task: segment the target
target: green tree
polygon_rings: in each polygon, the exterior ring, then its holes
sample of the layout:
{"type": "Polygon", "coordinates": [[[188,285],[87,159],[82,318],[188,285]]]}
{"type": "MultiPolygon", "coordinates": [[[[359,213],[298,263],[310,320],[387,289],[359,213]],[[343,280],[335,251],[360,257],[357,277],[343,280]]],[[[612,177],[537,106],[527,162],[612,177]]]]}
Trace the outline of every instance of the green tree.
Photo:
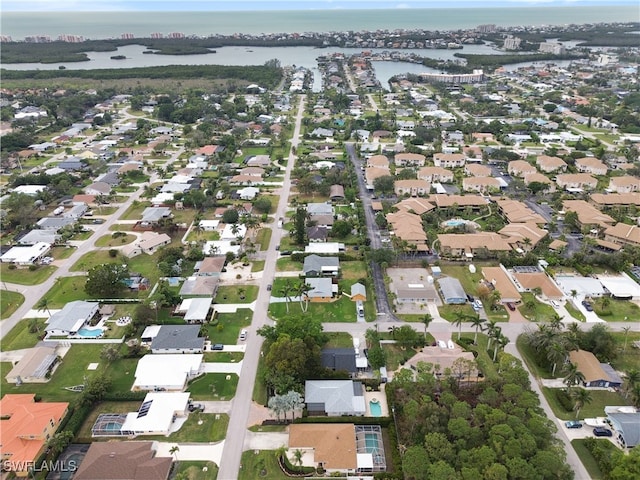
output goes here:
{"type": "Polygon", "coordinates": [[[370,365],[373,370],[378,369],[386,365],[386,353],[384,349],[379,345],[375,345],[368,350],[367,358],[370,365]]]}
{"type": "Polygon", "coordinates": [[[422,480],[428,478],[429,467],[429,463],[425,461],[426,455],[425,449],[419,445],[415,445],[410,447],[406,450],[402,459],[402,469],[405,477],[404,478],[408,480],[422,480]]]}
{"type": "Polygon", "coordinates": [[[390,175],[385,175],[375,179],[373,183],[374,189],[377,193],[386,195],[390,194],[394,192],[394,188],[395,178],[390,175]]]}
{"type": "Polygon", "coordinates": [[[35,306],[38,311],[43,311],[43,310],[47,312],[50,317],[51,315],[49,308],[49,301],[46,297],[42,297],[35,306]]]}
{"type": "Polygon", "coordinates": [[[331,235],[336,238],[341,238],[341,239],[345,238],[350,234],[352,230],[352,226],[350,222],[343,220],[336,220],[333,225],[331,231],[331,235]]]}
{"type": "Polygon", "coordinates": [[[571,397],[574,402],[574,411],[576,411],[576,419],[579,417],[580,411],[584,406],[592,402],[593,400],[591,393],[587,390],[583,388],[579,388],[571,391],[571,397]]]}
{"type": "Polygon", "coordinates": [[[73,439],[74,435],[72,431],[64,430],[54,434],[47,443],[48,447],[52,450],[53,455],[56,456],[62,452],[70,444],[73,439]]]}
{"type": "Polygon", "coordinates": [[[305,244],[306,236],[306,222],[308,217],[307,210],[303,207],[298,207],[295,212],[293,225],[293,229],[291,233],[296,244],[301,246],[305,244]]]}
{"type": "Polygon", "coordinates": [[[121,357],[120,349],[114,344],[106,344],[102,349],[100,355],[102,359],[109,363],[113,362],[121,357]]]}
{"type": "Polygon", "coordinates": [[[96,297],[113,298],[123,291],[126,287],[124,282],[129,276],[128,267],[118,264],[108,263],[106,264],[98,265],[91,268],[88,272],[85,287],[85,291],[91,296],[96,297]]]}
{"type": "Polygon", "coordinates": [[[426,343],[427,337],[427,330],[430,324],[433,320],[433,316],[430,314],[425,314],[421,319],[422,324],[423,322],[424,328],[424,337],[426,343]]]}
{"type": "Polygon", "coordinates": [[[266,196],[260,196],[259,198],[254,201],[253,206],[258,212],[263,213],[270,213],[272,207],[272,203],[270,198],[266,196]]]}
{"type": "Polygon", "coordinates": [[[407,325],[403,325],[396,330],[395,338],[398,344],[403,348],[408,348],[413,347],[418,345],[419,341],[419,335],[411,326],[407,325]]]}
{"type": "Polygon", "coordinates": [[[234,224],[238,222],[239,218],[239,214],[237,210],[232,208],[228,208],[223,214],[222,219],[223,222],[227,224],[234,224]]]}

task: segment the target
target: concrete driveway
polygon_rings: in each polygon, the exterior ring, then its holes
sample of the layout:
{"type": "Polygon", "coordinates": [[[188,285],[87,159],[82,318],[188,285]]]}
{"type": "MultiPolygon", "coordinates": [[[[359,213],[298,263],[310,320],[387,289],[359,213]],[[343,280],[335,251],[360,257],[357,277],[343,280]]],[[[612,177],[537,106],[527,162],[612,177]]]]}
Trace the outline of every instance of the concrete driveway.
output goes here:
{"type": "Polygon", "coordinates": [[[167,442],[158,442],[157,456],[174,457],[182,461],[210,461],[219,466],[221,462],[223,447],[224,449],[224,441],[216,443],[202,444],[175,443],[167,442]],[[170,451],[175,445],[180,449],[175,454],[171,454],[170,451]]]}
{"type": "Polygon", "coordinates": [[[288,447],[288,440],[289,436],[287,432],[258,432],[246,431],[244,443],[244,451],[249,450],[275,450],[284,445],[288,447]]]}

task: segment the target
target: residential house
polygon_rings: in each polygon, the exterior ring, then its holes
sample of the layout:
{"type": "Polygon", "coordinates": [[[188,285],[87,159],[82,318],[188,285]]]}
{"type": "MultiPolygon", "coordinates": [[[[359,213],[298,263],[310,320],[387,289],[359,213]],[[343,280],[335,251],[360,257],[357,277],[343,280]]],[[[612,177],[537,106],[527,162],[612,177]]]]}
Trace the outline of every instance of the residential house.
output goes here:
{"type": "Polygon", "coordinates": [[[532,222],[525,223],[510,223],[497,232],[507,239],[506,240],[512,247],[512,248],[520,253],[530,251],[537,246],[540,241],[548,235],[548,231],[539,228],[537,224],[532,222]]]}
{"type": "Polygon", "coordinates": [[[134,376],[135,378],[132,387],[132,391],[182,391],[185,387],[188,381],[198,376],[203,373],[203,354],[172,354],[148,354],[143,356],[138,362],[134,376]]]}
{"type": "Polygon", "coordinates": [[[185,298],[175,311],[176,314],[183,315],[186,323],[191,324],[203,324],[209,320],[211,307],[213,301],[213,297],[197,297],[193,298],[185,298]]]}
{"type": "Polygon", "coordinates": [[[604,410],[607,416],[606,420],[616,433],[616,438],[623,448],[633,448],[640,444],[640,410],[633,407],[624,406],[620,407],[614,406],[606,406],[604,410]]]}
{"type": "Polygon", "coordinates": [[[433,155],[434,165],[438,167],[449,168],[459,168],[465,166],[466,158],[464,154],[454,153],[437,153],[433,155]]]}
{"type": "Polygon", "coordinates": [[[507,170],[510,175],[518,177],[523,177],[528,174],[533,174],[537,173],[536,167],[527,162],[523,160],[517,160],[509,162],[507,170]]]}
{"type": "Polygon", "coordinates": [[[600,208],[609,207],[621,207],[640,206],[640,192],[633,192],[629,193],[608,193],[610,194],[595,193],[591,194],[590,199],[593,204],[600,208]]]}
{"type": "Polygon", "coordinates": [[[569,358],[570,362],[576,365],[578,370],[584,375],[583,385],[587,388],[591,387],[612,388],[619,388],[622,384],[622,380],[608,364],[603,364],[597,359],[593,353],[583,350],[569,351],[569,358]],[[604,366],[609,366],[606,372],[604,366]]]}
{"type": "Polygon", "coordinates": [[[196,263],[194,270],[195,270],[195,275],[200,276],[207,276],[219,278],[222,271],[223,271],[226,261],[226,256],[211,256],[205,258],[201,261],[196,263]]]}
{"type": "Polygon", "coordinates": [[[627,193],[636,192],[640,191],[640,178],[632,176],[627,175],[623,176],[617,177],[612,177],[610,180],[608,189],[613,192],[620,193],[627,193]]]}
{"type": "Polygon", "coordinates": [[[364,302],[367,298],[366,291],[366,287],[359,282],[355,283],[351,286],[351,294],[350,299],[353,301],[360,301],[364,302]]]}
{"type": "Polygon", "coordinates": [[[545,224],[546,220],[539,214],[530,209],[525,203],[516,200],[506,199],[501,199],[496,201],[499,209],[504,218],[510,223],[524,223],[545,224]]]}
{"type": "Polygon", "coordinates": [[[387,214],[386,217],[391,234],[403,241],[407,242],[408,248],[414,248],[418,251],[425,252],[429,250],[427,241],[427,237],[422,224],[422,220],[420,216],[406,211],[399,211],[399,212],[387,214]]]}
{"type": "Polygon", "coordinates": [[[124,246],[121,250],[122,253],[129,258],[132,258],[143,253],[150,255],[152,255],[162,247],[171,244],[171,237],[164,233],[159,233],[148,231],[144,231],[137,240],[130,244],[124,246]]]}
{"type": "Polygon", "coordinates": [[[453,277],[445,277],[438,280],[439,288],[443,299],[446,304],[465,304],[467,300],[465,291],[458,279],[453,277]]]}
{"type": "Polygon", "coordinates": [[[260,190],[260,189],[256,187],[249,186],[241,189],[238,189],[237,192],[236,192],[241,200],[253,200],[259,194],[260,190]]]}
{"type": "Polygon", "coordinates": [[[95,182],[84,188],[85,194],[90,195],[110,195],[112,187],[108,183],[104,182],[95,182]]]}
{"type": "Polygon", "coordinates": [[[591,174],[594,175],[607,175],[608,167],[601,161],[594,157],[584,157],[575,160],[575,165],[578,172],[591,174]]]}
{"type": "MultiPolygon", "coordinates": [[[[163,325],[159,330],[151,345],[151,350],[153,354],[195,354],[203,352],[205,338],[199,337],[200,329],[200,325],[163,325]]],[[[191,303],[201,300],[212,300],[210,299],[189,299],[191,303]]],[[[212,302],[209,302],[205,313],[207,313],[212,302]]]]}
{"type": "Polygon", "coordinates": [[[310,217],[314,217],[318,215],[329,215],[333,216],[334,212],[334,207],[329,203],[309,203],[307,206],[307,213],[310,217]]]}
{"type": "Polygon", "coordinates": [[[464,209],[469,208],[474,211],[479,211],[482,207],[486,207],[489,203],[489,199],[478,195],[458,195],[434,194],[429,197],[429,201],[435,204],[437,208],[451,208],[464,209]]]}
{"type": "Polygon", "coordinates": [[[156,457],[156,442],[139,442],[119,441],[117,442],[95,442],[91,444],[85,456],[73,477],[76,480],[165,480],[169,478],[173,460],[171,457],[156,457]]]}
{"type": "Polygon", "coordinates": [[[630,225],[620,222],[613,226],[608,226],[604,231],[604,240],[619,245],[627,246],[626,245],[636,246],[640,245],[640,227],[634,225],[630,225]]]}
{"type": "MultiPolygon", "coordinates": [[[[127,413],[118,435],[138,436],[143,435],[170,435],[177,425],[185,421],[188,414],[190,392],[148,392],[137,411],[127,413]]],[[[111,436],[114,434],[92,429],[92,437],[111,436]]]]}
{"type": "Polygon", "coordinates": [[[502,185],[502,184],[497,178],[491,177],[472,177],[468,178],[464,178],[462,185],[463,191],[468,192],[490,193],[491,192],[499,191],[502,185]]]}
{"type": "Polygon", "coordinates": [[[579,191],[586,190],[594,190],[597,186],[597,179],[587,173],[578,173],[576,174],[561,174],[556,177],[556,184],[561,188],[568,190],[575,190],[579,191]]]}
{"type": "Polygon", "coordinates": [[[306,294],[310,302],[331,302],[336,296],[338,292],[338,285],[333,283],[332,278],[322,277],[307,277],[305,280],[305,284],[311,288],[306,294]]]}
{"type": "Polygon", "coordinates": [[[396,180],[394,183],[394,190],[396,195],[400,196],[404,195],[417,196],[423,196],[429,193],[431,186],[429,182],[423,180],[411,179],[406,180],[396,180]]]}
{"type": "Polygon", "coordinates": [[[413,306],[422,304],[423,305],[436,302],[438,299],[438,295],[435,288],[432,283],[421,283],[393,280],[393,289],[395,296],[395,303],[399,305],[407,304],[413,306]]]}
{"type": "Polygon", "coordinates": [[[245,158],[246,162],[245,162],[247,166],[262,167],[270,166],[271,162],[269,155],[256,155],[245,158]]]}
{"type": "Polygon", "coordinates": [[[533,173],[531,174],[526,174],[524,177],[524,182],[526,186],[528,186],[533,183],[539,183],[545,185],[544,191],[552,193],[556,190],[554,182],[545,175],[538,173],[533,173]]]}
{"type": "Polygon", "coordinates": [[[141,221],[142,225],[155,225],[163,219],[172,217],[172,212],[170,208],[166,207],[147,207],[142,213],[142,217],[141,221]]]}
{"type": "Polygon", "coordinates": [[[321,468],[328,472],[354,472],[358,466],[355,428],[353,424],[323,424],[292,424],[289,428],[288,446],[290,450],[294,449],[302,451],[313,458],[313,466],[321,468]]]}
{"type": "Polygon", "coordinates": [[[70,218],[76,220],[80,219],[88,210],[88,205],[82,202],[81,203],[77,203],[73,205],[70,209],[65,211],[63,214],[63,218],[70,218]]]}
{"type": "Polygon", "coordinates": [[[564,299],[564,294],[548,275],[543,272],[523,272],[525,273],[513,272],[513,278],[517,281],[521,288],[528,292],[532,291],[535,289],[539,288],[543,297],[549,300],[553,300],[558,301],[564,299]]]}
{"type": "Polygon", "coordinates": [[[394,165],[401,167],[422,167],[425,165],[426,159],[425,155],[414,153],[397,153],[394,158],[394,165]]]}
{"type": "Polygon", "coordinates": [[[440,246],[440,255],[447,257],[468,260],[475,258],[491,258],[495,257],[502,252],[507,252],[511,250],[511,245],[500,234],[492,232],[482,232],[473,234],[439,234],[438,238],[440,246]]]}
{"type": "Polygon", "coordinates": [[[99,302],[90,302],[80,300],[67,303],[61,310],[51,315],[46,325],[45,330],[48,335],[54,336],[75,335],[83,327],[89,324],[98,312],[99,306],[99,302]]]}
{"type": "Polygon", "coordinates": [[[69,159],[61,162],[56,165],[57,167],[69,172],[73,172],[85,169],[86,165],[84,161],[79,159],[69,159]]]}
{"type": "Polygon", "coordinates": [[[332,201],[344,200],[345,197],[344,192],[344,187],[341,185],[332,185],[330,188],[330,192],[329,196],[332,201]]]}
{"type": "Polygon", "coordinates": [[[192,276],[186,278],[180,289],[179,294],[182,298],[189,297],[214,297],[216,293],[219,283],[219,278],[215,276],[192,276]]]}
{"type": "Polygon", "coordinates": [[[574,212],[577,214],[580,227],[586,227],[590,229],[596,227],[601,227],[606,228],[616,222],[613,218],[606,214],[601,212],[592,205],[583,200],[566,200],[562,203],[564,212],[574,212]]]}
{"type": "Polygon", "coordinates": [[[336,276],[339,274],[340,266],[338,257],[326,257],[317,255],[309,255],[304,259],[303,270],[303,274],[308,277],[327,276],[336,276]]]}
{"type": "Polygon", "coordinates": [[[58,362],[57,348],[57,344],[50,345],[37,346],[29,349],[27,351],[13,367],[9,373],[5,377],[8,383],[13,383],[19,385],[26,383],[43,383],[48,382],[50,376],[58,362]]]}
{"type": "Polygon", "coordinates": [[[430,183],[449,183],[453,182],[454,178],[454,173],[451,171],[441,167],[430,166],[426,166],[419,169],[417,175],[417,179],[426,181],[430,183]]]}
{"type": "Polygon", "coordinates": [[[436,209],[434,205],[425,199],[421,198],[411,197],[413,198],[406,198],[393,206],[401,212],[407,212],[419,215],[421,215],[434,209],[436,209]]]}
{"type": "Polygon", "coordinates": [[[308,227],[306,229],[306,234],[309,242],[326,242],[328,237],[328,228],[325,226],[320,226],[314,225],[316,226],[308,227]]]}
{"type": "Polygon", "coordinates": [[[356,359],[356,353],[354,348],[324,348],[321,352],[321,364],[323,367],[333,371],[343,371],[347,372],[351,375],[357,374],[356,359]]]}
{"type": "Polygon", "coordinates": [[[216,231],[220,222],[220,220],[201,220],[199,223],[199,227],[204,231],[216,231]]]}
{"type": "Polygon", "coordinates": [[[29,474],[29,467],[32,467],[43,452],[49,441],[55,434],[60,424],[67,413],[69,404],[65,402],[52,402],[36,401],[36,394],[5,394],[0,401],[0,411],[2,416],[0,434],[1,456],[3,471],[12,471],[17,477],[26,478],[29,474]]]}
{"type": "Polygon", "coordinates": [[[18,265],[30,265],[34,264],[51,250],[51,245],[43,242],[39,242],[30,246],[16,246],[12,247],[0,257],[0,263],[10,263],[18,265]]]}
{"type": "Polygon", "coordinates": [[[490,286],[500,293],[500,297],[503,304],[510,303],[519,304],[521,301],[521,294],[511,278],[502,266],[495,267],[482,267],[482,274],[485,280],[490,286]]]}
{"type": "Polygon", "coordinates": [[[76,220],[72,218],[56,217],[42,217],[36,224],[38,228],[51,231],[58,232],[65,227],[76,223],[76,220]]]}
{"type": "Polygon", "coordinates": [[[60,235],[53,231],[49,230],[34,229],[27,232],[16,240],[19,245],[34,245],[38,243],[44,243],[52,245],[59,241],[61,237],[60,235]]]}
{"type": "Polygon", "coordinates": [[[478,164],[473,164],[467,163],[464,168],[464,174],[475,177],[489,177],[492,175],[492,171],[490,167],[484,165],[478,164]]]}
{"type": "Polygon", "coordinates": [[[366,411],[364,392],[364,387],[362,383],[350,380],[309,380],[305,382],[305,402],[310,416],[314,415],[339,416],[349,415],[352,416],[363,416],[366,411]]]}
{"type": "Polygon", "coordinates": [[[536,164],[540,171],[547,173],[552,173],[558,171],[564,172],[567,168],[567,164],[561,159],[557,157],[553,156],[541,155],[536,158],[536,164]]]}
{"type": "Polygon", "coordinates": [[[389,170],[389,162],[388,158],[384,155],[374,155],[366,160],[366,168],[380,168],[384,169],[389,170]]]}

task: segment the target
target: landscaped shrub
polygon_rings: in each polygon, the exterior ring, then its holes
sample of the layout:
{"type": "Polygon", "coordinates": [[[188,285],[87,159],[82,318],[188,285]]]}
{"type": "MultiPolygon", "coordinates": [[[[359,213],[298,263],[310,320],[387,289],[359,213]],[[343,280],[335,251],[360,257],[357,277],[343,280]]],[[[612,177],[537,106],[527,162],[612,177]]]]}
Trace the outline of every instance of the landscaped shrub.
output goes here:
{"type": "Polygon", "coordinates": [[[574,406],[573,402],[566,391],[567,390],[561,389],[554,389],[554,392],[559,403],[564,408],[566,412],[572,412],[574,406]]]}

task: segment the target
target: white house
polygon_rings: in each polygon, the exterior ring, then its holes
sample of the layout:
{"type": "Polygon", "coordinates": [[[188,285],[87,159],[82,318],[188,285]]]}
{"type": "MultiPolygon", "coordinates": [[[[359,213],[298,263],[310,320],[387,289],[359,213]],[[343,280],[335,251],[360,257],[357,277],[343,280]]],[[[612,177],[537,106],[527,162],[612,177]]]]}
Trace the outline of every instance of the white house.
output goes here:
{"type": "Polygon", "coordinates": [[[203,354],[172,354],[156,355],[151,354],[143,356],[139,361],[135,373],[135,379],[131,390],[136,391],[144,390],[153,391],[181,391],[185,388],[187,381],[201,374],[203,370],[203,354]]]}

